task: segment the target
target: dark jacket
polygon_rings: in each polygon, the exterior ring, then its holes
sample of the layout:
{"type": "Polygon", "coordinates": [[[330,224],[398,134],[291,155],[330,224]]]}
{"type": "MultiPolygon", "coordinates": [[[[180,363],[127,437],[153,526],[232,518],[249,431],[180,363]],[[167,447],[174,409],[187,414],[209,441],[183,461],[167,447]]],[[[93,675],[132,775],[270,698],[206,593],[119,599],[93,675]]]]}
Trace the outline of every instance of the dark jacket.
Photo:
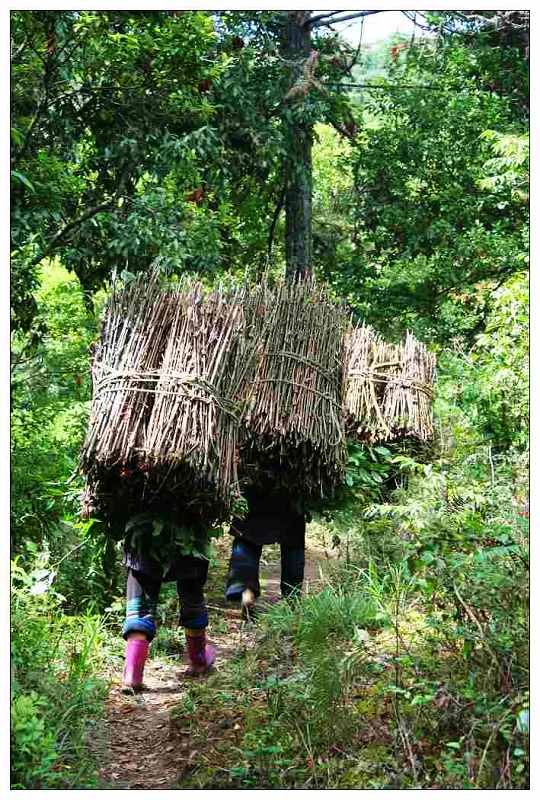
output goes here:
{"type": "Polygon", "coordinates": [[[282,492],[265,492],[254,489],[244,491],[249,510],[247,515],[244,519],[237,518],[233,519],[230,532],[233,536],[241,536],[256,544],[288,543],[292,544],[296,541],[303,541],[306,522],[305,515],[288,495],[282,492]]]}

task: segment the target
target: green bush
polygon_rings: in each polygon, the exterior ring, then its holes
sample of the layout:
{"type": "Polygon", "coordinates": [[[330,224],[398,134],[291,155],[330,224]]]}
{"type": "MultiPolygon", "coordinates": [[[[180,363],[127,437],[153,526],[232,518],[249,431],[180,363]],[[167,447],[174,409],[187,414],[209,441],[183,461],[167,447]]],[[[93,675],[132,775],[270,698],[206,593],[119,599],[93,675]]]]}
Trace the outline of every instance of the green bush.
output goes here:
{"type": "Polygon", "coordinates": [[[54,575],[45,556],[37,560],[33,569],[25,571],[16,558],[12,565],[12,787],[25,789],[48,788],[82,788],[95,785],[95,766],[86,746],[89,729],[101,717],[107,685],[97,676],[104,659],[104,635],[101,618],[88,615],[73,617],[60,614],[63,597],[54,590],[54,575]]]}
{"type": "MultiPolygon", "coordinates": [[[[58,760],[58,755],[54,733],[46,729],[46,720],[44,716],[47,710],[48,702],[34,691],[16,696],[12,702],[11,711],[12,751],[12,788],[17,789],[39,788],[50,784],[51,771],[58,760]]],[[[56,776],[54,776],[53,784],[56,784],[56,776]]]]}

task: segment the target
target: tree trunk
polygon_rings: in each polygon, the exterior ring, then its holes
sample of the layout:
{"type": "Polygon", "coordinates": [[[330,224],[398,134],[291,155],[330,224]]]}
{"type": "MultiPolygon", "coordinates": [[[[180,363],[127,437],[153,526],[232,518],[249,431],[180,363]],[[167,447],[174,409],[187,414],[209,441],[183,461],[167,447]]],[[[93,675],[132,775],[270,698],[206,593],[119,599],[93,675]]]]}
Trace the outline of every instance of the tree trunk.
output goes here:
{"type": "MultiPolygon", "coordinates": [[[[313,129],[312,124],[302,119],[302,106],[306,96],[300,96],[299,100],[288,106],[282,122],[285,126],[288,155],[285,164],[287,186],[285,197],[286,228],[285,235],[286,265],[286,279],[291,281],[309,277],[312,271],[312,151],[313,129]]],[[[291,70],[291,87],[302,77],[305,63],[311,52],[311,31],[304,23],[309,19],[311,11],[289,11],[284,31],[283,46],[284,58],[295,63],[291,70]]]]}

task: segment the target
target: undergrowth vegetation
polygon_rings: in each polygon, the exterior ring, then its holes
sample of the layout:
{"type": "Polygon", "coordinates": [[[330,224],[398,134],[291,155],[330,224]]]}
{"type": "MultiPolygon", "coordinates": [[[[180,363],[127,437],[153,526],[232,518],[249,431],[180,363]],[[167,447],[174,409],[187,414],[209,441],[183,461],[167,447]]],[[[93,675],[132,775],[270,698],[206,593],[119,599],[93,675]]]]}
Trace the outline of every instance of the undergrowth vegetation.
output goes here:
{"type": "Polygon", "coordinates": [[[282,602],[263,615],[256,648],[242,652],[206,684],[191,688],[182,708],[176,709],[177,724],[192,737],[195,749],[208,734],[207,726],[227,719],[236,736],[212,749],[209,766],[198,767],[181,784],[201,788],[249,787],[332,788],[526,788],[528,770],[528,569],[527,520],[511,502],[516,490],[510,465],[493,488],[490,477],[472,488],[466,474],[448,476],[431,465],[418,465],[406,488],[396,488],[384,502],[366,507],[361,524],[351,525],[350,518],[311,527],[344,550],[320,591],[289,604],[282,602]]]}
{"type": "Polygon", "coordinates": [[[102,716],[107,687],[100,675],[106,652],[102,620],[95,615],[73,616],[61,612],[65,598],[52,587],[53,573],[46,557],[42,554],[31,570],[24,569],[17,557],[12,566],[12,662],[11,688],[13,696],[11,715],[12,741],[12,789],[90,788],[96,785],[95,774],[96,763],[88,748],[89,737],[102,716]]]}

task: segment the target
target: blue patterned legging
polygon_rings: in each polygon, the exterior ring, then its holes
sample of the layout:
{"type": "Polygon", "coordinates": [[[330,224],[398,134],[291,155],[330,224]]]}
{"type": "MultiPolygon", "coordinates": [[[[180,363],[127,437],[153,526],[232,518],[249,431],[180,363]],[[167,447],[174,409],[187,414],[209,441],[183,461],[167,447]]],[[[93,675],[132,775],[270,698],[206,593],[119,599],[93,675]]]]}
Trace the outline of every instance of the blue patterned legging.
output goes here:
{"type": "MultiPolygon", "coordinates": [[[[156,633],[156,613],[162,580],[139,571],[129,568],[127,583],[127,602],[126,617],[122,630],[122,634],[125,639],[130,632],[137,631],[145,633],[148,641],[152,641],[156,633]]],[[[180,606],[179,624],[189,629],[202,629],[208,626],[208,615],[203,591],[207,576],[208,562],[200,560],[200,566],[197,574],[193,574],[188,578],[177,579],[177,588],[180,606]]]]}
{"type": "MultiPolygon", "coordinates": [[[[260,594],[259,567],[262,550],[262,545],[256,544],[243,537],[235,537],[233,542],[225,595],[227,600],[236,601],[240,599],[243,591],[247,588],[251,589],[257,598],[260,594]]],[[[288,597],[293,593],[301,590],[304,575],[305,553],[304,541],[302,536],[301,540],[281,544],[281,591],[282,597],[288,597]]]]}

